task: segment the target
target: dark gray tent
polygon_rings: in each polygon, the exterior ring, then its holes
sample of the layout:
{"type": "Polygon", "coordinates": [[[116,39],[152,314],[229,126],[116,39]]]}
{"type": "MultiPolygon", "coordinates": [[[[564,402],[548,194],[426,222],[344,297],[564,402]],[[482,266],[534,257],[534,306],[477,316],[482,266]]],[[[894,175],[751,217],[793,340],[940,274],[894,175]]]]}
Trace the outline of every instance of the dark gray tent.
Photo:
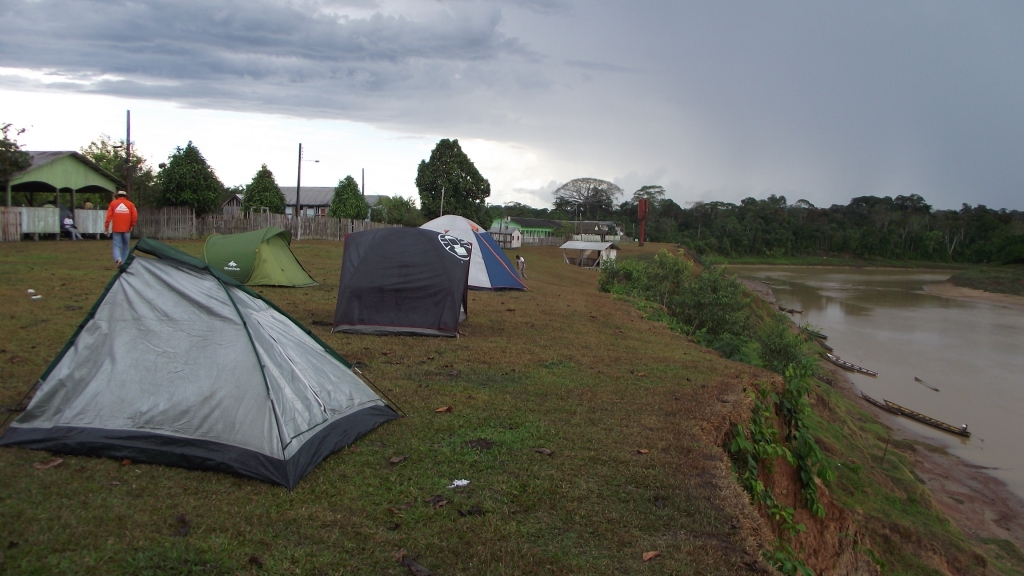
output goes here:
{"type": "Polygon", "coordinates": [[[340,355],[270,302],[199,260],[157,242],[141,239],[71,339],[42,376],[38,391],[29,406],[0,439],[0,445],[16,445],[62,453],[128,458],[136,461],[229,472],[291,487],[327,456],[397,415],[358,377],[340,355]],[[139,251],[157,258],[137,257],[139,251]]]}
{"type": "Polygon", "coordinates": [[[448,234],[420,228],[395,227],[364,231],[346,237],[334,325],[334,331],[370,334],[428,335],[458,337],[458,325],[466,316],[469,272],[472,244],[448,234]]]}

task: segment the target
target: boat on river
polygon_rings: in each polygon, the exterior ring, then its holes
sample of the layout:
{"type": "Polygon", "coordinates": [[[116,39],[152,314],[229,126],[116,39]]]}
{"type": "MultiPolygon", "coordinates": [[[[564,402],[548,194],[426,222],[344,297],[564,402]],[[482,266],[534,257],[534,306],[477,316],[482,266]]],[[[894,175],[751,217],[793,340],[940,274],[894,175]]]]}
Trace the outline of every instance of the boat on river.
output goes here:
{"type": "Polygon", "coordinates": [[[822,340],[826,340],[829,338],[824,334],[806,327],[803,327],[803,331],[809,335],[815,338],[822,340]]]}
{"type": "Polygon", "coordinates": [[[914,377],[915,381],[921,384],[934,391],[939,392],[940,390],[936,387],[926,382],[918,377],[914,377]]]}
{"type": "Polygon", "coordinates": [[[971,435],[966,424],[959,427],[946,423],[904,407],[887,400],[884,400],[887,410],[942,430],[948,432],[969,438],[971,435]]]}
{"type": "Polygon", "coordinates": [[[861,395],[866,401],[875,406],[881,409],[898,415],[901,414],[894,409],[889,407],[885,402],[877,400],[872,397],[861,391],[861,395]]]}
{"type": "Polygon", "coordinates": [[[831,346],[827,344],[823,341],[815,338],[815,342],[827,351],[829,352],[833,352],[835,350],[831,346]]]}
{"type": "Polygon", "coordinates": [[[825,353],[828,360],[844,369],[874,377],[878,376],[877,372],[867,369],[844,360],[830,353],[825,353]]]}

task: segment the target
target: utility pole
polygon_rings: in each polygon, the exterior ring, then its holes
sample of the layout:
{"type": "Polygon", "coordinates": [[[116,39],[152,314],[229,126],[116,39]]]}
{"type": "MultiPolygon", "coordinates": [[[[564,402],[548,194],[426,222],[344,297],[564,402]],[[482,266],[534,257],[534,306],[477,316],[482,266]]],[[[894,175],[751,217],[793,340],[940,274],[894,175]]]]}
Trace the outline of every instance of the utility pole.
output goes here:
{"type": "Polygon", "coordinates": [[[132,180],[133,175],[131,155],[131,131],[130,110],[127,110],[126,123],[126,168],[125,173],[126,187],[126,191],[129,197],[131,197],[132,191],[132,180]]]}
{"type": "Polygon", "coordinates": [[[298,217],[301,212],[300,192],[301,186],[301,175],[302,153],[302,143],[299,143],[298,154],[297,186],[296,187],[296,202],[295,211],[293,215],[294,217],[298,217]]]}
{"type": "Polygon", "coordinates": [[[364,197],[365,197],[365,168],[361,169],[362,173],[362,177],[361,192],[364,197]]]}

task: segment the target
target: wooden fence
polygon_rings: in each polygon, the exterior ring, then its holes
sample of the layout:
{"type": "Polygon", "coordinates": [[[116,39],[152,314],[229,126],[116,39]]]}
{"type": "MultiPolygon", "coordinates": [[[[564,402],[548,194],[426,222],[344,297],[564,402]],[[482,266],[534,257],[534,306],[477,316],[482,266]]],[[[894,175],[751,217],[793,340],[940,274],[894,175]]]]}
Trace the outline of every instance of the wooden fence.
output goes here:
{"type": "Polygon", "coordinates": [[[530,236],[522,236],[522,246],[561,246],[566,241],[566,237],[558,236],[548,236],[544,237],[530,236]]]}
{"type": "Polygon", "coordinates": [[[144,236],[162,240],[181,239],[197,239],[213,234],[230,234],[253,231],[273,226],[290,231],[294,240],[343,240],[346,234],[365,230],[397,226],[373,222],[325,217],[305,217],[289,218],[281,214],[259,213],[223,215],[215,213],[195,219],[192,210],[186,207],[166,207],[161,209],[141,209],[137,226],[133,231],[133,237],[140,238],[144,236]]]}
{"type": "Polygon", "coordinates": [[[16,241],[20,241],[22,236],[21,227],[21,218],[20,211],[14,208],[2,207],[0,210],[0,241],[7,242],[16,241]]]}

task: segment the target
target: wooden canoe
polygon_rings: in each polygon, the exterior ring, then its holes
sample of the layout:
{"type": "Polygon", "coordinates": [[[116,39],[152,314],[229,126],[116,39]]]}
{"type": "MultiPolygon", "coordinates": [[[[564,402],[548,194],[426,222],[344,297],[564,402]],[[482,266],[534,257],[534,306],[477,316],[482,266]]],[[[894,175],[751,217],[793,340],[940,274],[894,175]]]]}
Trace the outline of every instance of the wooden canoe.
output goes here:
{"type": "Polygon", "coordinates": [[[814,341],[827,351],[829,352],[833,352],[835,350],[831,346],[827,344],[824,341],[817,339],[814,341]]]}
{"type": "Polygon", "coordinates": [[[827,340],[828,336],[820,332],[815,331],[805,327],[804,326],[803,331],[813,337],[822,340],[827,340]]]}
{"type": "Polygon", "coordinates": [[[915,381],[921,384],[934,391],[939,392],[940,390],[936,387],[926,382],[918,377],[914,377],[915,381]]]}
{"type": "Polygon", "coordinates": [[[827,376],[820,374],[816,374],[816,379],[832,387],[836,387],[836,381],[827,376]]]}
{"type": "Polygon", "coordinates": [[[970,438],[971,435],[966,424],[960,427],[957,427],[904,407],[887,400],[884,400],[887,409],[893,412],[950,433],[970,438]]]}
{"type": "Polygon", "coordinates": [[[825,353],[828,360],[844,369],[874,377],[878,376],[877,372],[864,368],[844,360],[830,353],[825,353]]]}
{"type": "Polygon", "coordinates": [[[861,395],[866,401],[875,406],[881,409],[891,413],[899,415],[900,413],[894,409],[889,407],[886,403],[873,398],[862,391],[861,395]]]}

